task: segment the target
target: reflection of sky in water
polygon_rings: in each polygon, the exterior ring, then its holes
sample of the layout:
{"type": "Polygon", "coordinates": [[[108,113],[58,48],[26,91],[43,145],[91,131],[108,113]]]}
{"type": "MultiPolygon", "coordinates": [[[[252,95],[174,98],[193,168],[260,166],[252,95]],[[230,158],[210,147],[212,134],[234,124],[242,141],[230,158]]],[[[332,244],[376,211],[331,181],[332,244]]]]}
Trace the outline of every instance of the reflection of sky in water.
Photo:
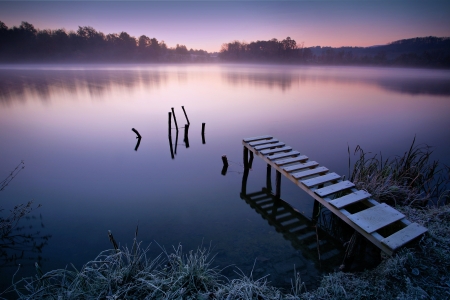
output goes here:
{"type": "MultiPolygon", "coordinates": [[[[246,270],[251,267],[255,258],[262,255],[273,261],[299,254],[239,197],[242,174],[242,137],[271,134],[339,174],[348,174],[347,143],[352,149],[358,144],[370,151],[381,151],[385,157],[406,151],[415,134],[418,142],[435,146],[435,156],[448,164],[450,93],[448,89],[450,78],[449,71],[430,70],[318,67],[209,65],[199,66],[182,65],[156,66],[141,67],[72,67],[65,71],[57,67],[25,69],[0,69],[0,170],[5,177],[20,160],[25,160],[26,168],[0,195],[2,203],[7,206],[33,199],[44,206],[39,211],[45,218],[45,229],[53,235],[43,254],[45,268],[60,268],[71,262],[79,265],[94,257],[99,251],[109,247],[106,234],[109,229],[122,244],[130,243],[137,223],[140,227],[140,237],[146,244],[154,240],[168,248],[181,242],[186,250],[195,248],[203,241],[207,244],[211,241],[218,253],[217,262],[223,265],[234,263],[246,270]],[[167,128],[168,111],[174,106],[179,126],[183,127],[186,122],[181,108],[182,104],[186,109],[191,124],[189,132],[190,147],[186,150],[181,127],[175,159],[171,159],[167,128]],[[222,164],[220,157],[225,153],[231,162],[227,176],[220,175],[222,164]],[[135,152],[136,137],[130,128],[136,128],[142,136],[140,148],[135,152]],[[201,125],[206,122],[206,145],[201,142],[201,125]]],[[[287,181],[282,181],[282,197],[308,215],[313,204],[297,187],[287,181]]],[[[265,165],[256,158],[248,183],[248,191],[258,191],[265,183],[265,165]]],[[[151,251],[159,254],[159,248],[154,244],[151,251]]]]}

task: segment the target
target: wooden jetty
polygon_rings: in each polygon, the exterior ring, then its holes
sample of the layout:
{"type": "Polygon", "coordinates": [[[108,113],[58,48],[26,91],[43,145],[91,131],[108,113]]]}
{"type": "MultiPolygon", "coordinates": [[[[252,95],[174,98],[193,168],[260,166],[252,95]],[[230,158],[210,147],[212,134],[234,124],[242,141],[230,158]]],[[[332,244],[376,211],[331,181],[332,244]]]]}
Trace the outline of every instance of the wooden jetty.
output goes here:
{"type": "Polygon", "coordinates": [[[372,198],[370,194],[363,190],[357,190],[352,182],[344,180],[342,176],[330,171],[325,167],[303,155],[269,135],[265,135],[243,139],[244,151],[244,165],[248,169],[248,155],[250,150],[251,162],[253,158],[253,153],[263,159],[268,165],[268,173],[271,167],[276,170],[276,197],[280,197],[280,189],[281,175],[283,175],[294,183],[337,216],[348,224],[388,255],[392,255],[399,248],[426,232],[426,228],[416,223],[412,223],[406,219],[404,215],[387,204],[378,202],[372,198]]]}

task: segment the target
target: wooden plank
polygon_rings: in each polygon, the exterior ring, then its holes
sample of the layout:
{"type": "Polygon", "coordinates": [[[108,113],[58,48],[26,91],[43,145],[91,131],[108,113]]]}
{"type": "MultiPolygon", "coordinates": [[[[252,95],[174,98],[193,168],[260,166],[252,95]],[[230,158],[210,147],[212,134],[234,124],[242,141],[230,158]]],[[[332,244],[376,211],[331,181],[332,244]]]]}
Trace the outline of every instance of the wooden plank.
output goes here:
{"type": "Polygon", "coordinates": [[[284,171],[289,172],[295,171],[308,168],[315,167],[319,165],[317,162],[313,161],[308,161],[310,162],[302,163],[286,167],[283,168],[284,171]]]}
{"type": "Polygon", "coordinates": [[[260,145],[254,147],[255,150],[259,151],[265,149],[276,147],[283,146],[285,146],[285,143],[281,142],[277,142],[279,143],[272,143],[260,145]]]}
{"type": "Polygon", "coordinates": [[[426,228],[416,223],[413,223],[380,241],[384,244],[393,250],[397,249],[412,240],[426,232],[427,230],[426,228]]]}
{"type": "Polygon", "coordinates": [[[355,186],[352,182],[348,181],[342,181],[335,184],[330,185],[323,188],[321,188],[317,190],[315,190],[315,193],[321,197],[324,197],[329,195],[346,189],[351,188],[355,186]]]}
{"type": "Polygon", "coordinates": [[[272,160],[276,159],[281,158],[292,156],[295,156],[300,154],[300,152],[296,151],[289,151],[291,152],[287,152],[276,154],[269,156],[266,157],[267,159],[272,160]]]}
{"type": "Polygon", "coordinates": [[[341,176],[335,173],[330,173],[325,175],[302,181],[303,184],[310,188],[310,187],[328,182],[342,178],[341,177],[341,176]]]}
{"type": "Polygon", "coordinates": [[[270,139],[273,137],[268,135],[264,135],[262,136],[252,137],[248,138],[244,138],[243,141],[247,143],[253,141],[261,140],[266,139],[270,139]]]}
{"type": "Polygon", "coordinates": [[[275,164],[279,166],[287,164],[296,162],[300,162],[308,160],[308,157],[304,155],[301,155],[293,158],[289,158],[276,161],[272,162],[275,164]]]}
{"type": "Polygon", "coordinates": [[[325,167],[319,167],[317,168],[308,170],[292,174],[292,175],[295,179],[299,179],[314,175],[322,173],[328,172],[328,169],[325,167]]]}
{"type": "Polygon", "coordinates": [[[355,192],[328,202],[338,209],[339,209],[348,205],[354,203],[361,201],[370,197],[372,195],[364,191],[360,190],[355,192]]]}
{"type": "Polygon", "coordinates": [[[270,149],[259,151],[262,155],[268,155],[280,152],[288,151],[292,150],[292,147],[287,146],[285,147],[278,148],[272,149],[270,149]]]}
{"type": "Polygon", "coordinates": [[[267,140],[261,140],[250,142],[248,144],[253,147],[259,145],[270,143],[275,143],[279,141],[276,139],[269,139],[267,140]]]}
{"type": "Polygon", "coordinates": [[[371,233],[385,226],[395,222],[405,217],[403,214],[388,205],[384,203],[379,205],[372,207],[347,217],[362,229],[368,233],[371,233]]]}

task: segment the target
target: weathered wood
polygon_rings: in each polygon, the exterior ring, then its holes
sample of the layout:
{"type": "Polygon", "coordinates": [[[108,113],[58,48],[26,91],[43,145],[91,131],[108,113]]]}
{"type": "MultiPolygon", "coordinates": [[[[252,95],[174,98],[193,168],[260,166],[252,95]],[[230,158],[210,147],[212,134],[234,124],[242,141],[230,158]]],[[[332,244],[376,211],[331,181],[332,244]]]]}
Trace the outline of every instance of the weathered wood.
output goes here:
{"type": "Polygon", "coordinates": [[[268,149],[270,148],[283,146],[286,144],[282,142],[276,142],[278,143],[274,143],[259,145],[254,147],[255,150],[259,151],[264,149],[268,149]]]}
{"type": "Polygon", "coordinates": [[[359,190],[355,192],[350,194],[333,200],[329,202],[331,204],[338,209],[357,202],[361,201],[370,197],[372,195],[363,190],[359,190]]]}
{"type": "Polygon", "coordinates": [[[281,174],[277,169],[276,174],[276,195],[275,193],[276,198],[280,198],[280,194],[281,188],[280,190],[281,182],[281,174]]]}
{"type": "Polygon", "coordinates": [[[304,171],[296,173],[293,173],[292,175],[295,179],[299,179],[314,175],[315,175],[328,172],[329,170],[325,167],[322,166],[317,168],[304,171]]]}
{"type": "Polygon", "coordinates": [[[190,123],[185,110],[184,106],[182,106],[182,110],[183,110],[185,116],[188,123],[189,126],[190,124],[190,123]]]}
{"type": "Polygon", "coordinates": [[[355,214],[349,216],[349,219],[353,221],[357,225],[367,233],[371,233],[379,229],[397,221],[405,217],[403,214],[388,205],[384,203],[379,205],[366,209],[355,214]]]}
{"type": "Polygon", "coordinates": [[[287,152],[275,154],[274,155],[266,156],[267,159],[272,160],[280,158],[288,157],[292,156],[296,156],[300,154],[298,151],[289,151],[291,152],[287,152]]]}
{"type": "Polygon", "coordinates": [[[276,139],[275,139],[271,138],[273,139],[260,140],[252,142],[247,143],[252,147],[264,144],[273,143],[280,142],[276,139]]]}
{"type": "Polygon", "coordinates": [[[271,139],[273,137],[268,135],[264,135],[262,136],[252,137],[248,138],[244,138],[243,141],[247,143],[248,142],[256,141],[261,140],[271,139]]]}
{"type": "Polygon", "coordinates": [[[176,118],[173,106],[172,109],[171,107],[173,117],[175,124],[177,131],[178,129],[178,127],[176,118]]]}
{"type": "Polygon", "coordinates": [[[247,169],[248,169],[248,155],[249,149],[246,147],[244,147],[243,152],[243,158],[244,168],[247,169]]]}
{"type": "Polygon", "coordinates": [[[308,157],[304,155],[302,155],[295,157],[291,158],[283,159],[276,161],[272,162],[275,164],[279,166],[289,164],[289,163],[300,162],[308,160],[308,157]]]}
{"type": "MultiPolygon", "coordinates": [[[[318,167],[314,169],[307,170],[303,170],[304,173],[310,171],[317,172],[318,168],[320,173],[314,174],[310,174],[306,177],[296,178],[292,175],[302,172],[297,172],[293,174],[286,171],[285,168],[292,167],[288,164],[294,164],[299,162],[304,163],[308,163],[308,157],[296,151],[282,152],[267,156],[263,155],[255,149],[248,143],[243,140],[242,144],[268,164],[268,170],[272,167],[306,192],[306,193],[319,202],[342,220],[355,229],[367,239],[390,256],[395,251],[387,245],[380,242],[385,238],[375,231],[393,222],[397,222],[400,226],[407,226],[412,223],[405,219],[403,215],[392,208],[375,210],[368,214],[364,224],[363,220],[356,220],[357,217],[363,218],[368,211],[380,206],[384,208],[385,204],[380,204],[370,197],[359,200],[366,206],[371,208],[366,209],[353,215],[344,208],[350,202],[357,202],[356,198],[359,194],[355,187],[350,188],[352,194],[339,198],[336,202],[328,197],[324,198],[315,193],[316,190],[312,190],[302,183],[301,179],[307,180],[323,177],[317,174],[325,174],[329,171],[324,167],[318,167]],[[305,178],[311,175],[310,179],[305,178]],[[355,194],[357,196],[349,196],[355,194]]],[[[282,216],[287,211],[276,209],[270,206],[262,210],[269,212],[271,211],[276,215],[282,216]]],[[[270,137],[264,139],[264,143],[270,142],[275,143],[278,141],[270,137]]],[[[326,188],[330,187],[335,188],[333,184],[325,187],[326,188]]],[[[254,140],[257,142],[262,140],[254,140]]],[[[346,190],[349,187],[345,186],[346,190]]]]}
{"type": "Polygon", "coordinates": [[[317,185],[326,183],[332,181],[334,181],[341,178],[341,176],[335,173],[330,173],[328,174],[310,179],[301,181],[304,184],[308,187],[316,186],[317,185]]]}
{"type": "Polygon", "coordinates": [[[268,149],[260,151],[259,152],[263,155],[268,155],[280,152],[291,151],[292,149],[292,147],[286,146],[288,147],[284,147],[272,149],[268,149]]]}
{"type": "Polygon", "coordinates": [[[416,223],[413,223],[388,237],[384,238],[386,239],[381,240],[381,243],[385,244],[385,245],[394,250],[398,249],[399,248],[412,240],[426,232],[427,230],[426,228],[416,223]]]}
{"type": "MultiPolygon", "coordinates": [[[[319,195],[320,197],[324,197],[337,192],[354,187],[355,186],[352,182],[348,181],[344,181],[331,185],[327,186],[323,188],[321,188],[315,191],[315,193],[319,195]]],[[[340,175],[335,174],[338,176],[340,175]]]]}
{"type": "Polygon", "coordinates": [[[310,162],[296,164],[296,165],[289,166],[287,167],[283,167],[283,170],[287,172],[297,171],[298,170],[315,167],[319,165],[317,162],[313,161],[308,161],[310,162]]]}

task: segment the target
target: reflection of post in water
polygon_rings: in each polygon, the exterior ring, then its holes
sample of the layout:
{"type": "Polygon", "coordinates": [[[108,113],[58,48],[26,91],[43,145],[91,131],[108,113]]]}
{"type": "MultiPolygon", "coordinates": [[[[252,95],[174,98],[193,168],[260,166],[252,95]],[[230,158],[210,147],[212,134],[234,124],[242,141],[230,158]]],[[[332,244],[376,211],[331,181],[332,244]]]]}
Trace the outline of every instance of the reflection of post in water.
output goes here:
{"type": "Polygon", "coordinates": [[[170,134],[168,138],[169,140],[170,150],[172,159],[176,158],[174,156],[174,154],[172,140],[172,138],[170,134]]]}
{"type": "Polygon", "coordinates": [[[177,150],[178,140],[178,131],[177,129],[176,133],[175,148],[175,152],[174,150],[175,156],[177,154],[177,150]]]}
{"type": "Polygon", "coordinates": [[[188,134],[189,128],[189,124],[187,124],[185,125],[184,136],[184,141],[187,149],[188,147],[189,149],[189,141],[188,134]]]}
{"type": "Polygon", "coordinates": [[[132,131],[136,133],[137,137],[136,138],[138,139],[137,143],[135,147],[135,151],[137,151],[140,145],[141,139],[142,138],[138,131],[134,128],[132,128],[132,131]]]}

